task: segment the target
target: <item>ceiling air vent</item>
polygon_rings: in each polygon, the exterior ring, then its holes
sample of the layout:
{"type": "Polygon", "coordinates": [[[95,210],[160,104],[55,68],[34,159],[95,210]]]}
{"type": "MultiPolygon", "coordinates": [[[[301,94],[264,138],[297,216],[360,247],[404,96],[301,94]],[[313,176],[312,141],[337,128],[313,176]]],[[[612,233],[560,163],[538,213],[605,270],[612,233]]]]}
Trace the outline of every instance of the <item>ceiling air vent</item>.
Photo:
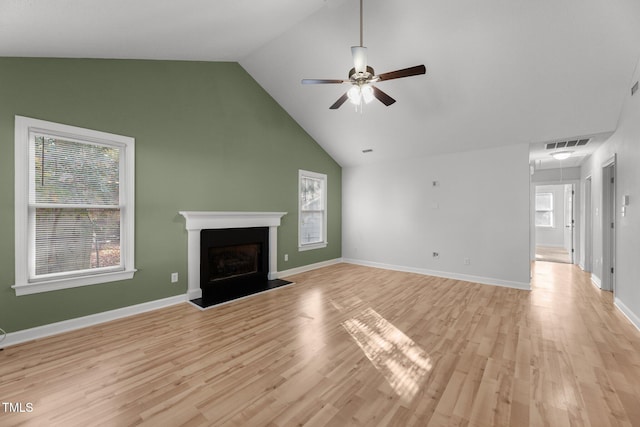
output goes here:
{"type": "Polygon", "coordinates": [[[544,146],[547,150],[551,150],[568,147],[584,146],[585,145],[591,140],[589,139],[581,139],[577,140],[563,141],[560,142],[548,143],[544,146]]]}

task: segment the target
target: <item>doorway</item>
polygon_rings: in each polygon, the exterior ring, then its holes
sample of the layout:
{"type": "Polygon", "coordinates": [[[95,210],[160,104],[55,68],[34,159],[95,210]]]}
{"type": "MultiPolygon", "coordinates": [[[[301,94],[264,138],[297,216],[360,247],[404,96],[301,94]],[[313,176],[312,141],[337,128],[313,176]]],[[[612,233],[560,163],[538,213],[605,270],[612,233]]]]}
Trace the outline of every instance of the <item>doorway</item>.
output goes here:
{"type": "Polygon", "coordinates": [[[536,185],[535,192],[535,260],[542,261],[574,264],[574,245],[575,237],[574,202],[575,184],[550,184],[548,185],[536,185]]]}

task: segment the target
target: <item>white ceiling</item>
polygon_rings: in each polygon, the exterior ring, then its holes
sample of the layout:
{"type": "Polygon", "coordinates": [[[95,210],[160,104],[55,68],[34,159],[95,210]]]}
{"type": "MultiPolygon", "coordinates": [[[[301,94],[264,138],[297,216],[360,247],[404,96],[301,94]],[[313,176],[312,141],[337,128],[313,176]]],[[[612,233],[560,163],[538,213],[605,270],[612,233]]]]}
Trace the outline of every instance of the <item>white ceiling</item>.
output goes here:
{"type": "Polygon", "coordinates": [[[336,111],[327,108],[348,89],[345,85],[300,85],[301,78],[345,78],[352,65],[349,47],[358,44],[358,0],[99,0],[0,0],[0,56],[27,56],[121,58],[238,61],[297,122],[343,166],[520,143],[532,144],[532,161],[537,144],[587,135],[609,135],[614,129],[640,52],[640,0],[456,0],[364,0],[364,45],[369,48],[369,63],[379,73],[423,64],[428,74],[378,83],[379,87],[398,101],[388,108],[376,101],[365,106],[361,115],[348,102],[336,111]],[[372,153],[362,154],[364,148],[374,149],[372,153]]]}

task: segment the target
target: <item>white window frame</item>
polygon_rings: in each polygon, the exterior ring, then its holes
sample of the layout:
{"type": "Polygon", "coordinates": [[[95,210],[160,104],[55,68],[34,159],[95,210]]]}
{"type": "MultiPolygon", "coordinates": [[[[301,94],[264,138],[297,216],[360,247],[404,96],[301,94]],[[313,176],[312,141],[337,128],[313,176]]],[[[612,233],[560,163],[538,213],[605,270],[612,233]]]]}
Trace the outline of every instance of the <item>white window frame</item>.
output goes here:
{"type": "Polygon", "coordinates": [[[327,237],[327,214],[328,210],[327,205],[327,175],[325,174],[303,170],[299,170],[298,183],[298,251],[304,251],[323,248],[328,246],[327,237]],[[301,183],[303,178],[309,178],[321,180],[323,183],[323,203],[324,209],[322,210],[323,214],[323,222],[322,237],[320,242],[312,243],[302,243],[302,211],[301,183]]]}
{"type": "Polygon", "coordinates": [[[117,281],[131,279],[136,271],[134,261],[134,187],[135,143],[134,138],[15,115],[15,275],[16,281],[13,287],[17,296],[117,281]],[[30,158],[30,142],[35,134],[45,134],[86,143],[93,143],[120,148],[121,155],[120,182],[121,236],[121,266],[115,271],[92,272],[88,271],[76,272],[35,279],[30,276],[31,267],[35,264],[35,210],[29,208],[29,190],[32,158],[30,158]]]}
{"type": "MultiPolygon", "coordinates": [[[[537,223],[535,227],[544,228],[555,228],[554,207],[555,200],[554,199],[554,193],[550,192],[542,192],[536,193],[535,208],[535,212],[550,212],[550,224],[539,225],[537,223]],[[550,195],[550,209],[538,209],[537,197],[540,195],[550,195]]],[[[534,220],[535,223],[535,217],[534,220]]]]}

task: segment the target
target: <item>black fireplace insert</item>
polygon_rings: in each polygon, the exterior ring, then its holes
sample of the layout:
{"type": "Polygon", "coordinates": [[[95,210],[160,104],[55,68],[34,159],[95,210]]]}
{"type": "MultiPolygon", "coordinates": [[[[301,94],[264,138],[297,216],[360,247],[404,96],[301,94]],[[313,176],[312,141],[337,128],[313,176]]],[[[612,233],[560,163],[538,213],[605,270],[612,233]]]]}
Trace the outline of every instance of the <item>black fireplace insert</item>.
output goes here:
{"type": "Polygon", "coordinates": [[[239,298],[290,283],[282,280],[268,280],[269,266],[269,227],[256,227],[252,228],[207,229],[201,230],[200,285],[203,298],[192,301],[200,306],[205,307],[239,298]]]}

